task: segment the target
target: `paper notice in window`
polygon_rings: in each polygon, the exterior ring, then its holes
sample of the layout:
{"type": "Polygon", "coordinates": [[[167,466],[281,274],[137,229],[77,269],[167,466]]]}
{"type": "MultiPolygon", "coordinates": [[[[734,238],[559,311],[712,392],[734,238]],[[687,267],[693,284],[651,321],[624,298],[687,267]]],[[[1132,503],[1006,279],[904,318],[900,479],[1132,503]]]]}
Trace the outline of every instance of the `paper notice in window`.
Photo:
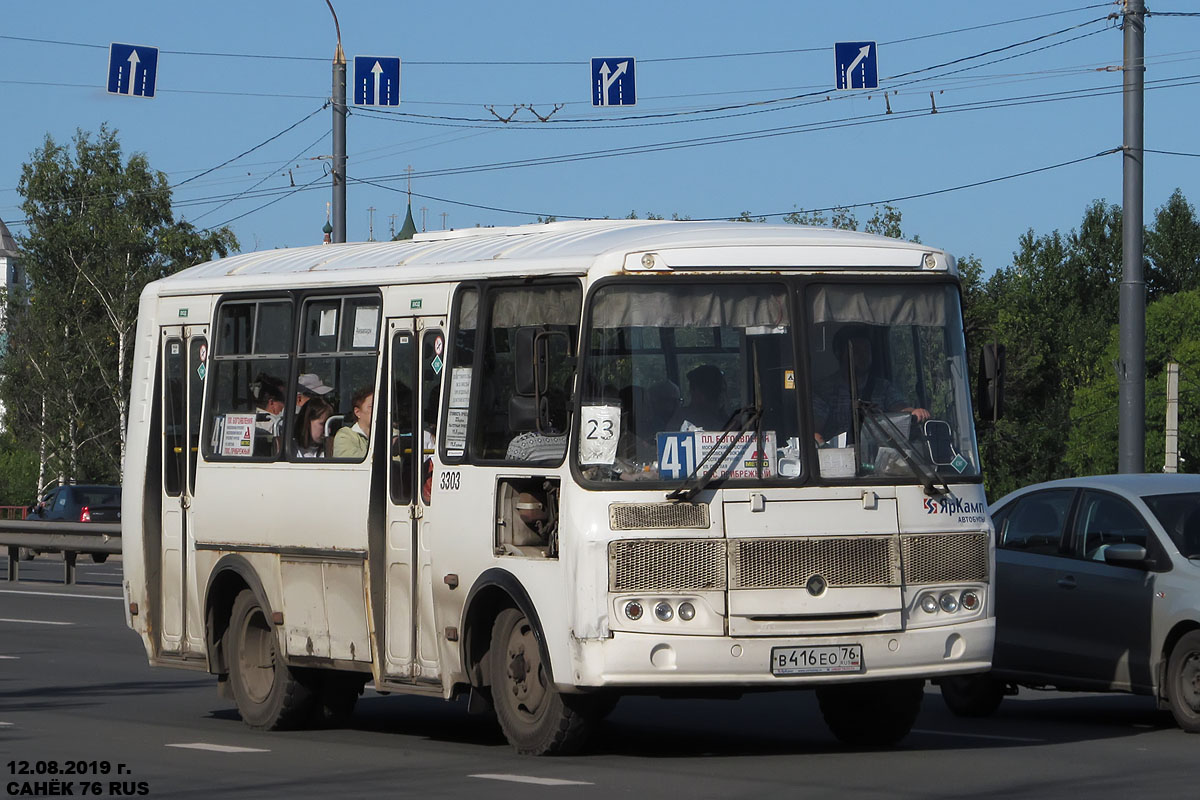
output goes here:
{"type": "Polygon", "coordinates": [[[449,408],[458,408],[465,409],[469,407],[470,393],[472,381],[472,369],[468,367],[458,367],[453,370],[451,374],[450,392],[448,402],[449,408]]]}
{"type": "Polygon", "coordinates": [[[579,459],[581,465],[611,465],[615,463],[621,423],[621,409],[617,406],[584,406],[582,410],[579,443],[579,459]]]}
{"type": "Polygon", "coordinates": [[[221,456],[238,457],[251,457],[253,453],[253,440],[256,417],[252,414],[247,415],[229,414],[224,417],[224,425],[222,433],[220,452],[221,456]]]}
{"type": "Polygon", "coordinates": [[[447,410],[446,423],[446,440],[448,454],[452,456],[461,456],[465,450],[467,435],[467,427],[468,413],[467,409],[456,409],[452,408],[447,410]]]}
{"type": "Polygon", "coordinates": [[[337,322],[338,309],[331,308],[321,310],[319,318],[319,336],[323,337],[327,337],[335,335],[337,322]]]}
{"type": "Polygon", "coordinates": [[[352,342],[352,348],[373,348],[377,339],[377,333],[379,313],[378,307],[358,307],[355,312],[352,342]]]}

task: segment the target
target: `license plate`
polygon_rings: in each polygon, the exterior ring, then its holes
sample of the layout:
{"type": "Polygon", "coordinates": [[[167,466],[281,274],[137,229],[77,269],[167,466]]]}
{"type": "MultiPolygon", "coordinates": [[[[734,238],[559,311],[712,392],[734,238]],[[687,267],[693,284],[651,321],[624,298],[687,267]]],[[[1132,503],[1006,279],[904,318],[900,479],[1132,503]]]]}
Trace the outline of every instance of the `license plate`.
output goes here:
{"type": "Polygon", "coordinates": [[[771,652],[771,671],[776,676],[787,675],[847,673],[859,673],[864,671],[861,644],[838,644],[832,645],[788,647],[774,647],[771,652]]]}

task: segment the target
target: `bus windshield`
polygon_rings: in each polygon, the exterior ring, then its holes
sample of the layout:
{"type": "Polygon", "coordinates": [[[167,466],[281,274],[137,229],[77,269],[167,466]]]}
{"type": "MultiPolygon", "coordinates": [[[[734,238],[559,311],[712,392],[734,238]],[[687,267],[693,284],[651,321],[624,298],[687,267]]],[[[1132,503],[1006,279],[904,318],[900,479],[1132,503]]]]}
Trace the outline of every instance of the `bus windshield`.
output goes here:
{"type": "Polygon", "coordinates": [[[676,485],[710,479],[740,483],[788,483],[816,479],[922,482],[978,475],[957,290],[947,285],[810,285],[806,291],[806,323],[796,325],[786,283],[767,277],[733,283],[684,279],[609,284],[596,289],[583,350],[581,409],[575,458],[585,478],[596,482],[651,481],[676,485]],[[851,382],[846,353],[853,352],[861,365],[851,382]],[[797,363],[797,352],[808,354],[807,370],[797,363]],[[807,476],[815,447],[817,475],[807,476]]]}

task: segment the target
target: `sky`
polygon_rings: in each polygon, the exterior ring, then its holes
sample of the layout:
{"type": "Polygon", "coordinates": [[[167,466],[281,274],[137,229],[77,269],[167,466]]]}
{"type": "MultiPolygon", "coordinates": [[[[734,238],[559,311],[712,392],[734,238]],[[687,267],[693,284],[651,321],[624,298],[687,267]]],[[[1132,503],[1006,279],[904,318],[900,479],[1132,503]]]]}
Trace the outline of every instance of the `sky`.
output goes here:
{"type": "MultiPolygon", "coordinates": [[[[975,255],[989,272],[1009,265],[1021,233],[1073,229],[1092,200],[1121,201],[1121,154],[1096,155],[1122,145],[1122,33],[1112,15],[1121,4],[1065,0],[887,2],[883,0],[589,3],[563,2],[377,2],[334,0],[346,55],[401,58],[401,105],[389,109],[351,107],[348,123],[347,239],[368,240],[386,238],[403,223],[411,165],[412,207],[418,230],[526,224],[542,216],[597,218],[651,213],[703,219],[790,212],[853,205],[860,221],[872,216],[870,204],[894,199],[906,233],[961,257],[975,255]],[[591,58],[634,59],[636,105],[592,108],[591,58]],[[836,90],[836,42],[876,42],[880,89],[836,90]]],[[[173,185],[176,216],[201,227],[230,225],[244,252],[319,243],[331,195],[327,156],[332,152],[331,64],[337,37],[325,0],[50,2],[0,1],[0,215],[18,235],[24,232],[17,188],[22,167],[48,134],[59,142],[106,124],[118,131],[125,153],[143,152],[173,185]],[[155,97],[114,96],[106,91],[109,44],[115,42],[159,47],[155,97]]],[[[1200,16],[1167,16],[1167,12],[1200,13],[1197,0],[1159,0],[1146,30],[1145,148],[1182,154],[1146,153],[1144,205],[1148,222],[1177,186],[1194,204],[1200,197],[1200,147],[1195,131],[1200,84],[1200,16]]]]}

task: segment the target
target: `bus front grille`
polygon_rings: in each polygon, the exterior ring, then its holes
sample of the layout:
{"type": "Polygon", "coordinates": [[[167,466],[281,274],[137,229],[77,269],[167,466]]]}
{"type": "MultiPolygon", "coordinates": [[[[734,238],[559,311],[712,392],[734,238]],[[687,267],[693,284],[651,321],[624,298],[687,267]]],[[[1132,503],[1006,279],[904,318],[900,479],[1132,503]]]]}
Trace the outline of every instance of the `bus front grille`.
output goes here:
{"type": "Polygon", "coordinates": [[[696,529],[706,529],[710,527],[709,506],[703,503],[613,503],[609,505],[610,526],[612,530],[669,529],[675,528],[696,529]]]}
{"type": "Polygon", "coordinates": [[[903,536],[901,540],[902,557],[905,582],[911,585],[973,581],[986,581],[988,577],[988,535],[984,533],[965,534],[927,534],[903,536]]]}
{"type": "Polygon", "coordinates": [[[859,536],[855,537],[819,537],[730,540],[730,589],[803,588],[811,578],[819,575],[829,587],[894,586],[900,583],[899,561],[895,536],[859,536]]]}
{"type": "Polygon", "coordinates": [[[726,585],[726,545],[724,539],[660,539],[656,540],[620,540],[609,543],[609,568],[610,590],[614,592],[631,592],[722,591],[726,585]]]}

